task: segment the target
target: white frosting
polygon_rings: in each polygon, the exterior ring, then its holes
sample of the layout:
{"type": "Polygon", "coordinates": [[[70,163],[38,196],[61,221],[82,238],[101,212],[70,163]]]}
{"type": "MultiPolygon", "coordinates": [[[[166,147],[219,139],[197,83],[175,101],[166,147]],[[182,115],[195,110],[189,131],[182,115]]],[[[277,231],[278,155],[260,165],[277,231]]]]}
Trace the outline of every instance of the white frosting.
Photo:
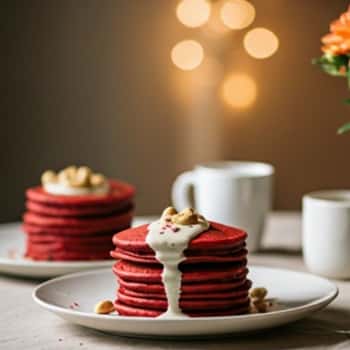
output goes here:
{"type": "Polygon", "coordinates": [[[109,184],[107,183],[97,187],[73,187],[66,184],[62,184],[62,183],[57,182],[55,183],[47,183],[43,185],[44,190],[49,193],[52,194],[56,195],[75,196],[92,194],[101,195],[108,193],[109,189],[109,184]]]}
{"type": "Polygon", "coordinates": [[[168,303],[168,308],[166,312],[159,316],[165,318],[184,317],[179,304],[181,289],[182,274],[178,267],[185,258],[184,252],[188,246],[189,242],[198,235],[208,229],[209,223],[205,221],[201,221],[200,223],[191,225],[183,225],[173,224],[170,222],[166,222],[164,217],[148,226],[148,233],[146,239],[147,244],[155,251],[156,258],[163,266],[162,279],[168,303]]]}

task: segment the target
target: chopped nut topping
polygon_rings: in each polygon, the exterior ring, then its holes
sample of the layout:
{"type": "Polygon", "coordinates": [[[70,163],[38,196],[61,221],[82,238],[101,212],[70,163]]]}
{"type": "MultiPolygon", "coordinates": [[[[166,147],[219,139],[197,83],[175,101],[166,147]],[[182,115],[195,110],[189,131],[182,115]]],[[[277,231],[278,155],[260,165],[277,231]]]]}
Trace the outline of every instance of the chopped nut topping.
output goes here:
{"type": "Polygon", "coordinates": [[[266,297],[268,292],[266,288],[262,287],[257,287],[250,290],[249,294],[251,298],[264,299],[266,297]]]}
{"type": "Polygon", "coordinates": [[[74,187],[88,187],[90,183],[90,177],[92,173],[91,169],[85,166],[82,166],[77,169],[73,177],[71,177],[70,181],[70,185],[74,187]]]}
{"type": "Polygon", "coordinates": [[[268,308],[272,305],[270,300],[267,300],[266,297],[268,293],[267,289],[263,287],[257,287],[250,290],[249,294],[251,302],[250,308],[252,313],[264,313],[268,311],[268,308]]]}
{"type": "Polygon", "coordinates": [[[168,207],[163,211],[162,216],[162,218],[165,218],[170,217],[177,214],[177,212],[175,208],[173,207],[168,207]]]}
{"type": "Polygon", "coordinates": [[[167,207],[163,212],[161,218],[161,220],[165,221],[169,223],[181,225],[192,225],[200,223],[207,223],[205,219],[202,215],[200,215],[192,208],[187,208],[182,211],[178,213],[175,208],[171,207],[167,207]]]}
{"type": "Polygon", "coordinates": [[[268,305],[264,300],[254,299],[252,301],[252,308],[256,310],[256,312],[261,313],[265,313],[267,311],[268,305]]]}
{"type": "Polygon", "coordinates": [[[106,178],[101,174],[97,173],[95,174],[91,174],[90,179],[90,184],[93,186],[99,186],[103,185],[106,181],[106,178]]]}
{"type": "Polygon", "coordinates": [[[92,171],[89,167],[83,166],[79,167],[75,166],[69,166],[62,170],[57,174],[53,171],[49,170],[43,173],[41,180],[42,184],[55,183],[60,183],[72,187],[97,187],[101,186],[107,182],[107,180],[102,174],[94,173],[92,171]]]}
{"type": "Polygon", "coordinates": [[[62,172],[65,172],[69,178],[73,178],[75,175],[78,169],[77,168],[75,165],[71,165],[73,166],[69,166],[62,170],[62,172]]]}
{"type": "Polygon", "coordinates": [[[103,300],[96,304],[94,309],[95,313],[100,314],[108,314],[114,312],[115,310],[114,306],[112,301],[108,300],[103,300]]]}
{"type": "Polygon", "coordinates": [[[176,224],[183,225],[190,225],[197,224],[201,222],[205,222],[205,221],[204,217],[195,212],[195,210],[191,208],[187,208],[180,212],[181,213],[176,214],[171,217],[171,221],[176,224]]]}
{"type": "Polygon", "coordinates": [[[60,171],[57,176],[59,184],[60,183],[66,185],[70,185],[71,180],[72,176],[72,169],[67,168],[65,169],[60,171]]]}
{"type": "Polygon", "coordinates": [[[48,183],[56,182],[57,181],[57,177],[55,172],[51,170],[48,170],[44,172],[41,177],[41,180],[43,184],[48,183]]]}
{"type": "Polygon", "coordinates": [[[193,214],[188,214],[180,213],[178,214],[173,216],[172,218],[172,222],[177,224],[184,225],[198,224],[198,219],[197,215],[193,214]]]}

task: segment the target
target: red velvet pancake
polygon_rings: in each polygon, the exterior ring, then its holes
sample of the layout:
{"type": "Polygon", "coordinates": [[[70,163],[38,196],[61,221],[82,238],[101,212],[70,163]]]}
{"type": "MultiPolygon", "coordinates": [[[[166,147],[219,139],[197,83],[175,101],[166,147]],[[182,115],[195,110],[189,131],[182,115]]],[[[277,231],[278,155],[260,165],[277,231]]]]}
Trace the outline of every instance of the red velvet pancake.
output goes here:
{"type": "Polygon", "coordinates": [[[109,250],[112,244],[109,242],[102,244],[97,244],[99,245],[93,244],[88,245],[86,244],[80,244],[70,245],[59,243],[46,243],[48,242],[40,243],[35,243],[28,241],[26,247],[32,251],[43,252],[47,251],[54,252],[85,252],[92,253],[97,252],[95,253],[105,252],[109,250]]]}
{"type": "MultiPolygon", "coordinates": [[[[205,263],[216,263],[235,262],[239,262],[245,259],[247,254],[247,249],[241,249],[237,252],[228,251],[224,254],[216,255],[208,255],[198,255],[192,256],[188,253],[185,261],[182,262],[182,264],[205,263]]],[[[145,256],[141,256],[136,254],[136,253],[125,251],[122,249],[117,248],[116,250],[111,252],[111,256],[116,259],[121,259],[129,261],[138,263],[142,263],[159,264],[155,257],[151,255],[145,256]]]]}
{"type": "MultiPolygon", "coordinates": [[[[185,256],[213,256],[211,255],[220,256],[225,256],[237,253],[246,247],[245,243],[241,243],[233,247],[227,249],[221,248],[223,249],[199,249],[195,250],[187,249],[185,251],[185,256]]],[[[152,263],[152,261],[155,261],[155,252],[146,252],[142,251],[138,252],[129,250],[129,251],[119,247],[115,247],[117,248],[113,252],[113,253],[117,259],[117,255],[127,254],[130,257],[134,257],[142,259],[147,263],[152,263]]]]}
{"type": "MultiPolygon", "coordinates": [[[[244,314],[248,312],[249,308],[249,300],[244,303],[235,307],[230,309],[220,310],[204,310],[185,312],[184,313],[191,317],[205,317],[226,316],[244,314]]],[[[127,316],[146,317],[157,317],[161,315],[163,311],[151,309],[141,308],[135,307],[128,305],[126,305],[117,300],[114,304],[116,311],[121,315],[127,316]]]]}
{"type": "Polygon", "coordinates": [[[114,203],[111,205],[80,206],[68,206],[47,204],[43,204],[39,202],[28,200],[26,203],[26,207],[28,211],[41,215],[48,216],[68,217],[93,216],[105,216],[109,214],[116,214],[127,211],[133,209],[133,204],[129,200],[118,203],[114,203]]]}
{"type": "Polygon", "coordinates": [[[83,245],[97,245],[102,244],[107,242],[112,244],[112,233],[104,234],[100,234],[88,235],[83,238],[78,235],[65,235],[59,234],[61,235],[43,234],[27,234],[27,238],[29,242],[36,243],[60,243],[70,245],[80,244],[83,245]]]}
{"type": "Polygon", "coordinates": [[[78,252],[63,252],[65,251],[57,252],[52,252],[48,251],[44,252],[40,252],[32,251],[31,249],[27,249],[25,256],[28,258],[35,260],[50,261],[64,261],[87,260],[101,260],[110,259],[109,253],[103,252],[99,253],[97,252],[84,253],[78,252]]]}
{"type": "MultiPolygon", "coordinates": [[[[248,293],[246,292],[244,296],[235,298],[223,299],[194,300],[180,300],[180,307],[183,312],[189,311],[220,310],[224,309],[233,308],[238,305],[245,304],[248,299],[248,293]]],[[[128,296],[124,294],[119,290],[118,295],[118,301],[126,305],[129,305],[135,307],[139,307],[149,309],[154,309],[159,310],[166,311],[168,304],[167,300],[146,298],[140,298],[136,297],[128,296]]]]}
{"type": "Polygon", "coordinates": [[[84,236],[88,236],[100,234],[103,235],[110,233],[114,234],[114,233],[122,230],[126,227],[129,227],[131,222],[131,218],[128,218],[123,225],[117,226],[112,229],[106,230],[97,229],[93,227],[75,228],[77,227],[47,227],[29,224],[23,224],[23,230],[29,234],[44,235],[44,236],[49,235],[76,236],[77,237],[84,236]]]}
{"type": "Polygon", "coordinates": [[[131,199],[134,195],[135,191],[134,187],[126,183],[122,182],[118,180],[110,180],[110,191],[105,195],[97,195],[93,194],[89,195],[74,196],[56,195],[48,193],[40,186],[28,189],[26,192],[27,199],[45,204],[61,205],[66,206],[85,206],[106,205],[117,204],[123,201],[127,201],[131,199]]]}
{"type": "Polygon", "coordinates": [[[44,227],[46,228],[51,227],[75,228],[82,229],[86,228],[90,229],[94,229],[96,233],[96,231],[105,231],[114,229],[115,227],[122,226],[131,221],[133,213],[130,211],[123,214],[114,216],[98,217],[89,218],[67,217],[58,217],[46,216],[35,214],[30,212],[26,212],[23,218],[25,224],[29,224],[44,227]]]}
{"type": "MultiPolygon", "coordinates": [[[[252,284],[250,280],[246,280],[243,285],[237,288],[224,291],[219,291],[215,290],[214,292],[208,292],[204,293],[202,292],[189,293],[182,291],[181,294],[181,300],[200,300],[217,299],[221,300],[234,298],[247,296],[249,290],[252,284]]],[[[121,286],[119,288],[119,292],[125,295],[133,297],[142,298],[161,299],[166,300],[166,295],[164,291],[160,293],[136,292],[125,287],[121,286]]]]}
{"type": "MultiPolygon", "coordinates": [[[[246,270],[241,275],[235,279],[220,281],[207,282],[193,283],[183,283],[181,287],[182,293],[188,293],[192,294],[197,293],[211,293],[232,290],[244,286],[246,282],[246,270]]],[[[142,293],[159,294],[165,294],[163,283],[151,283],[133,282],[124,280],[119,277],[118,282],[121,288],[125,288],[129,290],[142,293]]]]}
{"type": "MultiPolygon", "coordinates": [[[[210,228],[206,231],[200,234],[190,242],[188,250],[209,249],[212,250],[224,249],[226,250],[243,243],[247,235],[245,231],[239,229],[226,226],[218,223],[210,222],[210,228]]],[[[148,225],[143,225],[138,227],[123,231],[113,237],[113,242],[117,247],[126,251],[151,253],[154,253],[146,242],[147,232],[148,225]]]]}
{"type": "MultiPolygon", "coordinates": [[[[239,277],[245,272],[247,271],[246,266],[246,259],[240,263],[220,264],[215,264],[215,268],[212,266],[208,266],[205,264],[198,266],[200,264],[194,265],[186,265],[181,268],[182,272],[182,279],[183,283],[204,282],[212,281],[229,280],[239,277]]],[[[161,283],[162,281],[161,275],[162,271],[162,266],[151,264],[141,264],[129,262],[124,260],[119,260],[113,267],[113,272],[119,277],[126,281],[139,282],[150,282],[161,283]]]]}

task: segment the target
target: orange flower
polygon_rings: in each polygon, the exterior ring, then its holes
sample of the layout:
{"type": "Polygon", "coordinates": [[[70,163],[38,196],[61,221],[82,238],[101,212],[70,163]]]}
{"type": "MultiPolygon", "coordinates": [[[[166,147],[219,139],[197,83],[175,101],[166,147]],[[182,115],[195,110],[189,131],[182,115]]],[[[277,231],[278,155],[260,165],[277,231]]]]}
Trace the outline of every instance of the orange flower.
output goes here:
{"type": "Polygon", "coordinates": [[[333,21],[330,25],[330,33],[323,36],[321,40],[323,44],[321,50],[325,53],[329,53],[333,55],[342,55],[350,53],[350,5],[348,10],[340,16],[338,20],[333,21]]]}

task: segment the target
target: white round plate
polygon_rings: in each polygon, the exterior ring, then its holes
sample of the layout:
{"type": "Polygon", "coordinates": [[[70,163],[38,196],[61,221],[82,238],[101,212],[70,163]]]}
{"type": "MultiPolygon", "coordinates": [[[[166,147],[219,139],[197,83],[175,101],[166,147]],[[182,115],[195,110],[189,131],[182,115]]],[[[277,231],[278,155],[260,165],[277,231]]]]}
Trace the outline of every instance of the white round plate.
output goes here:
{"type": "Polygon", "coordinates": [[[41,306],[70,322],[105,332],[128,336],[145,337],[180,337],[188,336],[192,337],[255,331],[285,324],[305,317],[329,304],[338,294],[337,287],[326,279],[309,274],[287,270],[264,267],[251,266],[249,276],[255,286],[264,286],[268,289],[270,298],[276,298],[279,306],[276,310],[262,314],[254,314],[235,316],[169,319],[164,319],[120,316],[116,314],[104,315],[98,315],[93,312],[94,306],[97,302],[107,299],[114,300],[117,283],[115,277],[110,269],[104,269],[78,273],[54,279],[38,286],[33,293],[34,300],[41,306]]]}
{"type": "Polygon", "coordinates": [[[0,225],[0,273],[31,278],[47,278],[54,277],[69,273],[85,270],[90,270],[94,268],[98,268],[109,267],[113,265],[113,260],[79,261],[64,261],[60,262],[56,261],[36,261],[24,258],[25,244],[25,234],[22,232],[20,223],[12,223],[10,224],[4,224],[0,225]]]}
{"type": "MultiPolygon", "coordinates": [[[[21,228],[21,223],[15,222],[17,223],[0,224],[0,274],[2,273],[24,277],[33,278],[49,278],[80,271],[106,267],[110,267],[114,264],[114,260],[101,260],[79,261],[35,261],[24,258],[25,244],[25,235],[21,228]]],[[[135,217],[133,221],[133,226],[137,226],[152,221],[155,217],[135,217]]]]}

